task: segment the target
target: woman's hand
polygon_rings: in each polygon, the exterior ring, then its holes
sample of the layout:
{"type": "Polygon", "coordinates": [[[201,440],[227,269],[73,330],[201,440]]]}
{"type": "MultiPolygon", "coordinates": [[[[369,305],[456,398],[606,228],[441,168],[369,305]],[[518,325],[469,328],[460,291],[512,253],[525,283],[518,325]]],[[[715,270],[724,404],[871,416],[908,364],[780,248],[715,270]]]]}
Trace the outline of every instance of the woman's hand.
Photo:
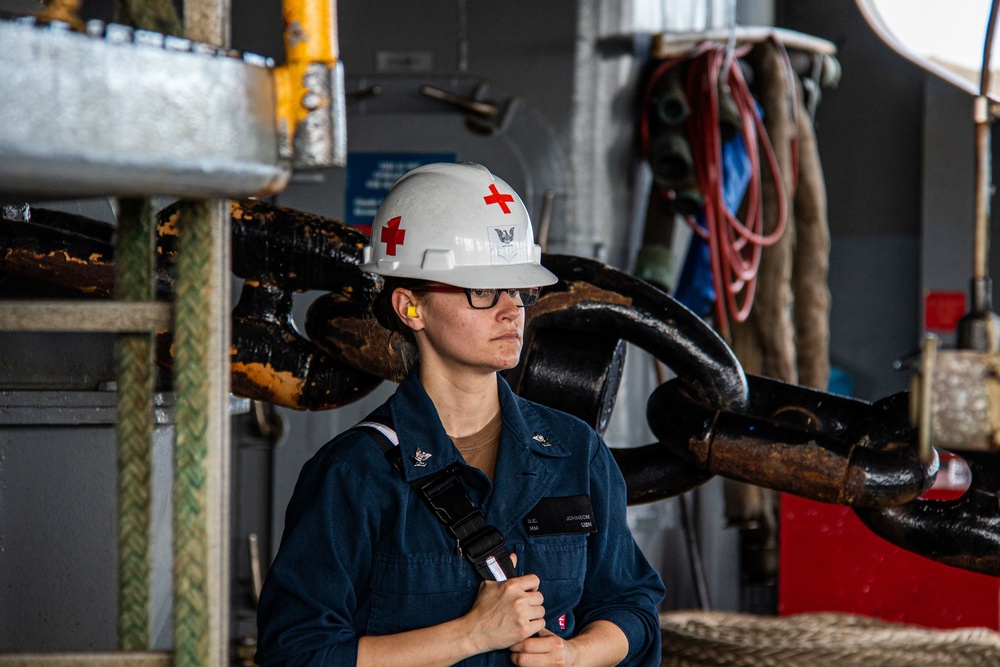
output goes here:
{"type": "Polygon", "coordinates": [[[468,625],[470,637],[482,652],[510,647],[544,629],[544,618],[543,595],[538,591],[539,577],[530,574],[501,582],[483,581],[472,609],[463,619],[468,625]]]}
{"type": "Polygon", "coordinates": [[[619,664],[628,655],[628,639],[618,626],[608,621],[598,620],[588,625],[578,634],[569,640],[565,640],[547,630],[540,631],[537,636],[529,638],[510,647],[512,663],[521,667],[536,667],[553,665],[579,667],[608,667],[619,664]]]}
{"type": "Polygon", "coordinates": [[[572,645],[560,637],[547,630],[542,629],[537,636],[528,638],[510,647],[512,663],[521,667],[563,666],[576,664],[575,651],[572,645]]]}

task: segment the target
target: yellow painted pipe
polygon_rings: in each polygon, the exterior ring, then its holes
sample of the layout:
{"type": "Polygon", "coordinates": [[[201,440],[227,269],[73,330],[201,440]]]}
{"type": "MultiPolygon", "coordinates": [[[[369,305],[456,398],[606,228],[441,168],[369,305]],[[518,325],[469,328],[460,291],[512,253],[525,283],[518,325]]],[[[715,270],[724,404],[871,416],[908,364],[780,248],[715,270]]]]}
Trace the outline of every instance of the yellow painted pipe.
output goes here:
{"type": "Polygon", "coordinates": [[[334,0],[283,0],[284,34],[287,62],[323,62],[334,66],[338,57],[334,0]]]}
{"type": "Polygon", "coordinates": [[[282,153],[289,157],[297,126],[312,112],[331,103],[329,99],[317,99],[315,90],[306,85],[306,71],[318,64],[329,70],[336,67],[339,55],[336,27],[336,0],[283,0],[284,36],[287,63],[275,69],[276,111],[279,132],[282,139],[282,153]]]}

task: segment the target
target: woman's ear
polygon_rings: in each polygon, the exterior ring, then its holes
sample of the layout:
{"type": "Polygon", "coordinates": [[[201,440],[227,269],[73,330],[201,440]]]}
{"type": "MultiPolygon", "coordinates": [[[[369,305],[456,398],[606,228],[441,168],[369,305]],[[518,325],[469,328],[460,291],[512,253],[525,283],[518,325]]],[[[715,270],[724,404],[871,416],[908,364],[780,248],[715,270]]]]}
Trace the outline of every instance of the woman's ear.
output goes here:
{"type": "Polygon", "coordinates": [[[418,300],[413,292],[404,288],[398,288],[393,292],[391,300],[393,308],[397,316],[404,325],[415,331],[422,330],[424,325],[420,315],[420,309],[418,300]]]}

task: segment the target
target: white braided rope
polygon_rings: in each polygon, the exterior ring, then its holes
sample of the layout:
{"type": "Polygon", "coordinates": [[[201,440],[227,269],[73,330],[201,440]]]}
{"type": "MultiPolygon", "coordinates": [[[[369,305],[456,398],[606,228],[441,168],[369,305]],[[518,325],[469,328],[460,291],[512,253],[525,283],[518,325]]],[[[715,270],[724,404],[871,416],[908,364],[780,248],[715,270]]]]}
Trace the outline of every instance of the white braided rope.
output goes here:
{"type": "Polygon", "coordinates": [[[967,628],[952,630],[937,630],[914,626],[888,623],[867,617],[841,614],[806,614],[784,617],[776,617],[716,612],[670,612],[659,615],[664,645],[662,667],[700,667],[717,666],[738,667],[803,666],[814,667],[840,667],[882,665],[896,667],[978,667],[1000,664],[1000,633],[986,628],[967,628]]]}

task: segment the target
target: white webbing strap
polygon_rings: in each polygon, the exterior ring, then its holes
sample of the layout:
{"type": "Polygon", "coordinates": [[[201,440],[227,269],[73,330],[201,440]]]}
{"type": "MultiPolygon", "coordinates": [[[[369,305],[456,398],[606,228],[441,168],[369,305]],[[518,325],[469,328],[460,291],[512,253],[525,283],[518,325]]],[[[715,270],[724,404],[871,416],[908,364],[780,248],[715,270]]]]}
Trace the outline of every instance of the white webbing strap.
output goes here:
{"type": "Polygon", "coordinates": [[[496,559],[497,558],[491,556],[486,561],[486,565],[493,576],[495,581],[500,582],[506,581],[507,577],[504,572],[501,566],[496,559]]]}
{"type": "Polygon", "coordinates": [[[363,421],[356,425],[356,427],[365,427],[374,429],[378,431],[383,435],[391,442],[393,446],[399,446],[399,440],[396,431],[388,426],[382,423],[374,421],[363,421]]]}

